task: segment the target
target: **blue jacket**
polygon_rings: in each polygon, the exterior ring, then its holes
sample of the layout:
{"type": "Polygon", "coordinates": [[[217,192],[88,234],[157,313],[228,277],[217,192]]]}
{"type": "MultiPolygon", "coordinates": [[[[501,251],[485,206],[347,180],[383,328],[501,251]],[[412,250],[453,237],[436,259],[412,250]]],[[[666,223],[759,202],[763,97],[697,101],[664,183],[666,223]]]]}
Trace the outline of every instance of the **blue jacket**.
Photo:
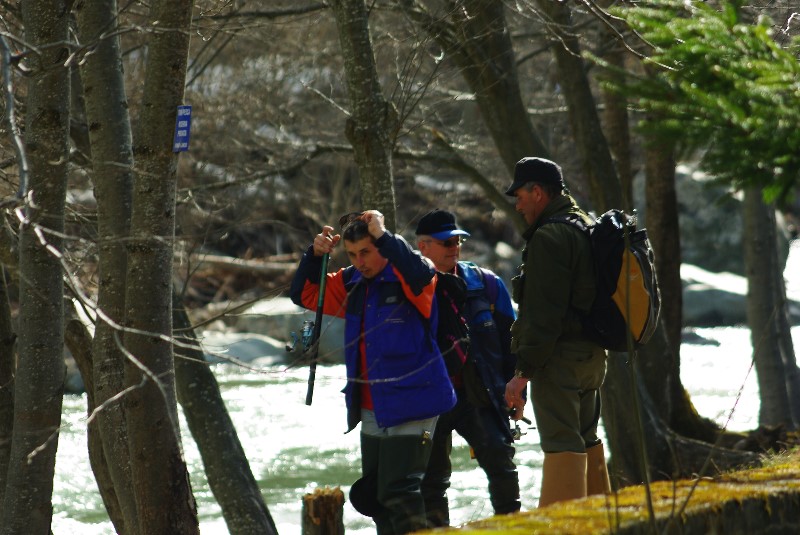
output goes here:
{"type": "Polygon", "coordinates": [[[516,317],[509,292],[502,280],[490,270],[479,267],[471,262],[459,261],[457,265],[457,273],[465,281],[467,288],[467,297],[465,307],[465,315],[470,328],[470,354],[488,397],[503,423],[503,428],[508,429],[508,413],[504,396],[506,384],[513,376],[516,365],[516,356],[510,351],[511,337],[510,328],[516,317]]]}
{"type": "MultiPolygon", "coordinates": [[[[348,380],[344,390],[348,416],[348,431],[353,429],[360,420],[360,384],[357,379],[362,376],[360,352],[362,333],[364,338],[368,376],[375,415],[378,425],[384,428],[439,415],[451,409],[457,400],[433,334],[436,324],[436,309],[434,301],[435,271],[428,261],[413,251],[403,238],[387,232],[374,243],[379,251],[389,262],[382,272],[372,279],[366,279],[352,266],[327,275],[323,312],[345,318],[345,361],[348,380]]],[[[291,297],[295,303],[311,310],[316,310],[322,259],[313,255],[313,248],[309,248],[301,260],[291,287],[291,297]]]]}

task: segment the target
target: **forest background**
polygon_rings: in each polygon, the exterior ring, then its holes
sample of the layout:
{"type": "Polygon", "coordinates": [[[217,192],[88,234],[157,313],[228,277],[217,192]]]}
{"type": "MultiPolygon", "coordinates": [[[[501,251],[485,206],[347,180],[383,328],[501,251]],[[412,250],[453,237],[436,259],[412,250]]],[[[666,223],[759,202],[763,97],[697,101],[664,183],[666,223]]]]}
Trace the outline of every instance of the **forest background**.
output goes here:
{"type": "Polygon", "coordinates": [[[196,339],[189,312],[210,302],[269,298],[284,293],[297,258],[321,226],[356,208],[379,208],[391,228],[407,235],[418,217],[437,205],[455,211],[491,260],[497,242],[520,248],[524,225],[503,193],[518,159],[534,154],[560,162],[571,190],[586,209],[634,208],[634,186],[639,182],[663,295],[662,326],[656,339],[636,355],[610,354],[603,416],[617,486],[754,463],[765,446],[729,433],[696,413],[679,380],[682,254],[676,164],[690,160],[740,199],[742,270],[749,282],[748,311],[761,396],[760,423],[788,444],[800,420],[800,380],[790,333],[776,213],[791,211],[800,165],[800,81],[797,5],[786,2],[664,2],[645,3],[461,0],[331,0],[327,2],[172,0],[137,2],[43,0],[12,3],[0,0],[4,118],[0,135],[0,173],[5,221],[2,248],[6,299],[0,300],[0,525],[4,533],[48,533],[52,511],[52,476],[60,422],[65,342],[79,363],[89,399],[89,454],[104,502],[118,533],[197,533],[197,519],[176,422],[179,401],[202,454],[211,486],[232,533],[275,531],[196,339]],[[192,105],[191,150],[172,152],[178,107],[192,105]],[[96,320],[91,329],[75,319],[76,304],[96,320]]]}

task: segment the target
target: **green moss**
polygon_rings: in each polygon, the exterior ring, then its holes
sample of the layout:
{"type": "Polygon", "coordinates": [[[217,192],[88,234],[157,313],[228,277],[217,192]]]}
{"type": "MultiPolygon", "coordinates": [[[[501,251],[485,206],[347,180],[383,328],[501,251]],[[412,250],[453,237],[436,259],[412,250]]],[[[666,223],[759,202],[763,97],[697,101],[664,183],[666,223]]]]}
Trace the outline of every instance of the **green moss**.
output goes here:
{"type": "MultiPolygon", "coordinates": [[[[765,459],[762,467],[726,473],[715,478],[656,482],[649,485],[654,511],[659,523],[681,514],[681,524],[690,515],[722,512],[728,503],[742,504],[747,500],[763,500],[770,496],[787,493],[800,496],[800,451],[792,450],[765,459]]],[[[544,508],[507,516],[498,516],[468,523],[461,527],[419,532],[423,533],[466,532],[472,534],[549,534],[556,535],[580,533],[609,533],[631,524],[649,522],[644,486],[631,486],[609,496],[593,496],[578,500],[558,503],[544,508]]]]}

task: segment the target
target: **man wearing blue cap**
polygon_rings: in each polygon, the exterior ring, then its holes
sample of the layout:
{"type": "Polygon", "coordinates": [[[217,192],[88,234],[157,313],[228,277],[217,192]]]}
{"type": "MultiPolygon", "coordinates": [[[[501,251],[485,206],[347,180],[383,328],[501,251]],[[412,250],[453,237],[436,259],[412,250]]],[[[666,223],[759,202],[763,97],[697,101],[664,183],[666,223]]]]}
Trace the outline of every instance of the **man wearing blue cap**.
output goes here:
{"type": "Polygon", "coordinates": [[[452,431],[458,432],[470,446],[478,463],[487,475],[490,499],[495,514],[508,514],[520,510],[518,474],[513,459],[515,452],[504,395],[506,382],[513,376],[516,360],[510,349],[510,327],[516,317],[510,297],[502,280],[489,270],[459,259],[462,240],[470,234],[457,227],[455,214],[438,208],[421,217],[416,230],[419,251],[435,264],[437,271],[456,275],[465,282],[466,298],[462,312],[470,328],[469,356],[461,369],[450,376],[457,396],[456,407],[440,416],[435,429],[431,454],[422,484],[426,513],[430,527],[449,526],[449,507],[446,492],[450,485],[451,468],[452,431]]]}
{"type": "Polygon", "coordinates": [[[566,190],[560,166],[544,158],[528,157],[516,163],[514,180],[505,193],[516,198],[516,208],[530,226],[523,234],[526,244],[522,254],[522,273],[512,279],[512,294],[519,307],[518,317],[512,327],[512,350],[517,356],[516,373],[507,385],[505,396],[514,418],[521,418],[525,404],[524,393],[529,380],[531,384],[531,399],[544,457],[540,507],[556,502],[610,491],[602,442],[597,435],[600,412],[600,389],[605,375],[606,363],[605,351],[582,335],[581,315],[588,313],[596,293],[590,243],[582,231],[572,225],[548,221],[555,216],[579,217],[587,224],[591,221],[566,190]]]}

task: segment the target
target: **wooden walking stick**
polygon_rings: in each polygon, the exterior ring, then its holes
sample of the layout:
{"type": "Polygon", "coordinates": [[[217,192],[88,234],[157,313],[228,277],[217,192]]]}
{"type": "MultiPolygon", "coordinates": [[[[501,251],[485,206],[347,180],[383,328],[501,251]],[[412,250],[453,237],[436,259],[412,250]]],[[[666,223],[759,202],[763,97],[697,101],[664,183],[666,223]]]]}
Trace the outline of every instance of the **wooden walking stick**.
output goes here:
{"type": "Polygon", "coordinates": [[[324,299],[327,275],[327,267],[329,254],[325,253],[322,258],[322,263],[316,314],[311,342],[306,348],[310,359],[310,366],[307,393],[305,402],[307,406],[312,404],[317,361],[319,349],[319,340],[321,333],[324,299]]]}

